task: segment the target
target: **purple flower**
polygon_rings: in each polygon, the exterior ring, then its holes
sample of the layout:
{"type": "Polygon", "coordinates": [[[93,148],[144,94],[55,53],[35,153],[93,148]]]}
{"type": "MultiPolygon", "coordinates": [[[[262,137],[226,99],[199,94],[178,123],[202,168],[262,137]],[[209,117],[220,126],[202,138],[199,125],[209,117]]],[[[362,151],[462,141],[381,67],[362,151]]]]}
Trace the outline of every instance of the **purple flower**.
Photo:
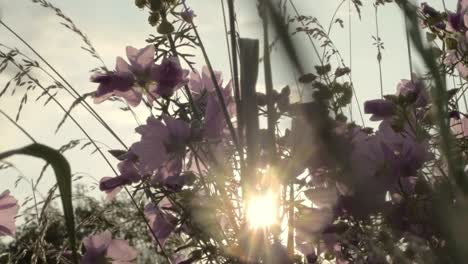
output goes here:
{"type": "Polygon", "coordinates": [[[115,177],[103,177],[100,182],[99,186],[100,190],[106,192],[106,200],[112,200],[118,193],[124,185],[128,185],[140,181],[141,177],[137,170],[136,166],[133,160],[128,159],[123,161],[118,164],[118,168],[120,172],[120,175],[115,177]]]}
{"type": "Polygon", "coordinates": [[[154,171],[158,170],[172,155],[180,155],[184,152],[186,143],[187,143],[190,137],[190,126],[185,122],[181,120],[177,120],[169,116],[163,116],[163,120],[160,120],[153,117],[148,117],[146,125],[143,125],[136,128],[136,132],[141,135],[141,140],[131,146],[132,152],[136,154],[139,160],[139,168],[140,172],[152,175],[154,171]]]}
{"type": "MultiPolygon", "coordinates": [[[[352,151],[350,157],[350,173],[352,177],[357,183],[362,182],[369,182],[374,179],[377,172],[383,165],[384,160],[379,140],[375,135],[370,135],[362,131],[363,130],[356,129],[351,142],[352,146],[352,151]]],[[[382,185],[373,186],[375,190],[382,185]]],[[[382,188],[378,188],[379,190],[382,188]]]]}
{"type": "Polygon", "coordinates": [[[365,102],[364,105],[364,112],[367,114],[372,114],[370,120],[375,121],[382,120],[386,118],[391,117],[394,113],[395,109],[395,105],[391,102],[383,99],[376,99],[374,100],[370,100],[365,102]]]}
{"type": "Polygon", "coordinates": [[[415,96],[416,98],[414,104],[417,107],[422,107],[426,106],[429,100],[429,96],[424,88],[424,83],[413,74],[413,80],[409,80],[403,79],[400,82],[397,86],[397,90],[396,94],[397,96],[401,95],[406,97],[411,96],[415,96]]]}
{"type": "Polygon", "coordinates": [[[189,8],[188,8],[186,9],[180,14],[183,20],[188,23],[192,23],[193,22],[193,18],[197,16],[193,13],[195,12],[189,8]]]}
{"type": "Polygon", "coordinates": [[[166,186],[167,187],[177,191],[183,186],[185,181],[185,177],[180,175],[182,170],[183,157],[176,155],[174,158],[170,159],[163,164],[156,174],[153,179],[152,178],[153,183],[158,183],[166,186]]]}
{"type": "Polygon", "coordinates": [[[155,50],[153,45],[150,45],[140,50],[129,46],[127,48],[127,56],[130,62],[130,66],[125,60],[120,57],[117,57],[116,62],[116,67],[115,71],[104,73],[99,73],[95,74],[91,77],[91,81],[99,84],[98,88],[94,95],[94,103],[100,103],[112,96],[122,97],[128,104],[134,107],[138,105],[141,101],[143,88],[150,84],[149,75],[154,63],[154,56],[155,50]]]}
{"type": "Polygon", "coordinates": [[[16,199],[12,196],[11,196],[9,190],[5,190],[0,196],[0,236],[12,236],[16,233],[15,218],[19,210],[19,206],[16,199]]]}
{"type": "Polygon", "coordinates": [[[136,128],[136,132],[141,135],[141,140],[133,144],[130,149],[138,156],[139,162],[139,170],[142,172],[150,174],[150,175],[156,170],[167,160],[168,156],[167,151],[165,147],[164,142],[168,140],[169,132],[167,128],[161,120],[156,119],[153,117],[149,117],[147,120],[147,124],[140,126],[136,128]]]}
{"type": "MultiPolygon", "coordinates": [[[[194,71],[190,73],[189,87],[191,91],[193,97],[196,101],[201,98],[204,94],[209,93],[215,93],[215,86],[212,80],[208,67],[204,66],[202,69],[202,75],[198,71],[194,71]]],[[[221,87],[223,82],[222,77],[222,71],[214,71],[215,76],[219,87],[221,87]]]]}
{"type": "MultiPolygon", "coordinates": [[[[223,111],[221,103],[216,93],[214,92],[209,94],[208,93],[205,113],[205,117],[203,129],[205,137],[209,140],[219,140],[223,135],[224,130],[227,125],[226,119],[223,111]]],[[[222,91],[223,98],[229,114],[231,116],[235,114],[235,103],[231,94],[232,88],[231,82],[230,81],[222,91]]]]}
{"type": "MultiPolygon", "coordinates": [[[[138,80],[145,80],[143,79],[148,78],[151,70],[154,66],[154,58],[155,50],[154,45],[149,45],[142,49],[137,49],[128,45],[126,49],[127,57],[130,63],[129,68],[133,74],[137,77],[138,80]]],[[[129,65],[125,61],[121,60],[126,64],[129,65]]]]}
{"type": "Polygon", "coordinates": [[[149,203],[145,208],[144,213],[149,222],[149,224],[151,227],[152,236],[156,237],[161,245],[164,245],[165,242],[169,237],[174,230],[177,224],[177,218],[165,210],[171,207],[170,201],[163,199],[156,207],[153,203],[149,203]]]}
{"type": "Polygon", "coordinates": [[[468,20],[468,15],[466,14],[468,9],[468,1],[464,0],[459,0],[457,5],[457,9],[456,13],[448,12],[448,20],[447,31],[454,32],[464,32],[467,30],[468,20]]]}
{"type": "Polygon", "coordinates": [[[448,31],[452,31],[459,32],[466,30],[465,24],[464,21],[464,14],[460,13],[455,13],[449,12],[448,15],[448,31]]]}
{"type": "Polygon", "coordinates": [[[389,176],[394,179],[397,179],[403,177],[417,176],[417,171],[421,168],[423,164],[431,158],[431,154],[429,152],[429,147],[426,141],[418,142],[412,132],[408,129],[402,133],[398,133],[393,130],[388,122],[385,121],[380,124],[379,129],[376,134],[376,136],[380,142],[385,161],[387,165],[389,176]]]}
{"type": "Polygon", "coordinates": [[[173,95],[174,91],[186,84],[188,81],[187,76],[189,72],[188,70],[183,70],[177,58],[175,57],[164,58],[160,65],[155,65],[152,70],[151,74],[152,80],[156,81],[157,85],[149,92],[155,97],[149,101],[160,96],[165,97],[169,97],[173,95]]]}
{"type": "Polygon", "coordinates": [[[83,243],[86,249],[86,252],[81,259],[81,263],[84,264],[107,263],[107,260],[117,264],[129,264],[133,262],[137,257],[138,253],[133,247],[129,246],[128,242],[124,240],[118,239],[112,239],[112,234],[108,231],[107,231],[91,236],[89,236],[83,239],[83,243]]]}
{"type": "Polygon", "coordinates": [[[398,188],[400,179],[408,177],[416,177],[418,172],[426,161],[428,161],[432,156],[429,151],[428,143],[424,140],[420,141],[416,140],[415,136],[406,125],[404,132],[400,133],[395,132],[391,127],[389,121],[385,120],[380,125],[378,130],[374,135],[370,135],[358,130],[352,140],[352,150],[350,155],[349,168],[348,172],[350,176],[351,183],[350,187],[351,191],[346,199],[342,199],[343,204],[348,210],[352,210],[359,214],[364,215],[370,212],[365,210],[381,209],[381,207],[385,202],[385,198],[386,192],[398,188]]]}
{"type": "MultiPolygon", "coordinates": [[[[205,138],[212,140],[219,140],[222,136],[227,124],[224,115],[221,103],[217,94],[215,85],[211,77],[208,67],[204,66],[201,74],[196,71],[192,72],[190,76],[189,87],[194,99],[199,106],[205,113],[203,128],[205,138]]],[[[223,83],[221,71],[214,71],[217,84],[220,87],[224,102],[231,117],[236,114],[235,103],[231,94],[232,92],[232,84],[231,80],[223,89],[222,85],[223,83]]]]}
{"type": "Polygon", "coordinates": [[[132,88],[134,83],[134,76],[127,72],[122,72],[117,70],[114,72],[102,73],[98,73],[92,76],[91,81],[99,84],[98,88],[94,95],[94,103],[98,104],[104,101],[113,96],[123,97],[131,106],[137,106],[141,99],[140,95],[132,88]]]}
{"type": "Polygon", "coordinates": [[[173,151],[178,150],[181,146],[185,146],[191,135],[190,125],[184,121],[175,119],[167,115],[163,115],[162,117],[167,128],[169,133],[169,142],[166,143],[169,149],[169,151],[173,151]]]}

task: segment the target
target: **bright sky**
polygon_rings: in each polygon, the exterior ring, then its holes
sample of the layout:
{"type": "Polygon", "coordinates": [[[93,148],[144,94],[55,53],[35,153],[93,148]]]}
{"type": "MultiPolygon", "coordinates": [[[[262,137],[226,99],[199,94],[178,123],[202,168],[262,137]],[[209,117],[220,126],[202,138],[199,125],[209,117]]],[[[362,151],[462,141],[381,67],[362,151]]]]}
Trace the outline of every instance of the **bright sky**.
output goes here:
{"type": "MultiPolygon", "coordinates": [[[[48,9],[43,8],[29,0],[0,0],[0,16],[6,24],[13,28],[36,49],[69,80],[80,93],[86,93],[96,89],[96,85],[89,82],[89,71],[99,64],[81,49],[81,40],[59,24],[59,19],[48,9]]],[[[147,11],[141,11],[135,7],[132,0],[50,0],[64,11],[89,37],[109,68],[113,69],[116,56],[125,56],[125,46],[143,47],[147,36],[155,31],[147,22],[147,11]]],[[[375,15],[371,0],[364,0],[364,7],[362,11],[362,20],[359,20],[356,13],[352,12],[353,80],[357,95],[361,103],[366,100],[380,97],[376,49],[373,45],[372,37],[375,33],[375,15]]],[[[385,93],[394,93],[399,79],[409,79],[409,66],[407,56],[403,17],[396,5],[391,4],[379,9],[379,19],[380,35],[385,45],[382,61],[384,88],[385,93]]],[[[195,22],[198,26],[214,67],[223,71],[225,80],[229,79],[229,68],[221,9],[221,1],[213,0],[187,0],[187,4],[192,7],[197,15],[195,22]]],[[[73,139],[85,138],[69,120],[59,134],[54,134],[55,128],[63,115],[60,109],[52,103],[43,108],[41,103],[33,103],[32,97],[26,107],[19,122],[39,141],[57,148],[73,139]]],[[[111,176],[112,172],[105,164],[98,154],[88,155],[91,149],[82,150],[77,149],[66,153],[75,173],[89,174],[83,182],[96,183],[102,176],[111,176]]],[[[129,114],[118,110],[116,106],[109,102],[95,107],[124,140],[129,145],[139,138],[134,132],[135,122],[129,114]]],[[[237,12],[241,37],[260,38],[260,26],[256,11],[255,0],[236,0],[237,12]]],[[[296,0],[295,3],[302,14],[315,16],[326,28],[335,9],[342,0],[296,0]]],[[[0,116],[1,135],[0,152],[28,144],[29,140],[4,118],[0,116]]],[[[83,110],[78,108],[73,113],[96,140],[103,142],[112,148],[119,148],[118,143],[83,110]]],[[[337,24],[330,35],[348,64],[349,62],[348,7],[347,2],[337,16],[345,21],[345,28],[341,29],[337,24]]],[[[17,171],[9,169],[0,172],[1,181],[0,190],[10,189],[13,194],[21,199],[31,194],[31,186],[23,181],[16,189],[14,185],[18,175],[17,171]]],[[[279,55],[273,58],[273,76],[276,89],[280,89],[287,84],[295,85],[290,71],[279,55]]],[[[42,167],[42,161],[28,158],[11,158],[27,179],[36,179],[42,167]]],[[[20,89],[14,96],[5,96],[0,99],[0,108],[14,118],[23,93],[20,89]]],[[[16,47],[28,54],[32,54],[1,26],[0,28],[0,43],[16,47]]],[[[313,65],[312,49],[307,43],[307,39],[303,36],[296,39],[305,47],[305,58],[313,65]]],[[[46,190],[54,181],[51,171],[47,171],[46,179],[39,189],[46,190]]],[[[10,71],[0,76],[0,90],[14,73],[10,71]]],[[[430,0],[426,2],[442,11],[442,0],[430,0]]],[[[447,9],[455,10],[456,0],[446,0],[447,9]]],[[[71,104],[72,100],[63,96],[61,98],[67,107],[71,104]]],[[[259,74],[259,90],[263,87],[263,73],[259,74]]],[[[147,111],[139,111],[141,120],[145,120],[147,111]]],[[[205,65],[199,55],[196,60],[200,66],[205,65]]],[[[44,84],[49,85],[51,80],[44,79],[44,84]]],[[[353,104],[354,112],[357,115],[357,105],[353,104]]]]}

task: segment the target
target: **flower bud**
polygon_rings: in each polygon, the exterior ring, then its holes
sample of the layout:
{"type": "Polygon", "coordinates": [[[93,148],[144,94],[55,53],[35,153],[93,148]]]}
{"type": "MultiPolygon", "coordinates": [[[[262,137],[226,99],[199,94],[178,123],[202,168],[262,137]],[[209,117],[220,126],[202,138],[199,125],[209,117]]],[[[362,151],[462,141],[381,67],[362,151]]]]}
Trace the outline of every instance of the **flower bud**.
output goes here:
{"type": "Polygon", "coordinates": [[[180,14],[182,19],[186,22],[188,23],[192,23],[193,22],[193,18],[196,16],[193,11],[194,10],[188,9],[187,9],[180,14]]]}
{"type": "Polygon", "coordinates": [[[145,7],[146,3],[146,0],[135,0],[135,4],[138,8],[142,8],[141,9],[145,7]]]}
{"type": "Polygon", "coordinates": [[[157,12],[151,12],[149,17],[148,18],[148,22],[151,24],[149,25],[156,26],[159,22],[160,18],[160,14],[157,12]]]}
{"type": "Polygon", "coordinates": [[[174,30],[174,26],[169,22],[165,19],[163,19],[161,23],[158,27],[157,29],[158,33],[166,35],[172,33],[174,30]]]}
{"type": "Polygon", "coordinates": [[[158,11],[162,8],[162,4],[163,4],[161,0],[148,0],[148,1],[150,5],[151,10],[154,11],[158,11]]]}

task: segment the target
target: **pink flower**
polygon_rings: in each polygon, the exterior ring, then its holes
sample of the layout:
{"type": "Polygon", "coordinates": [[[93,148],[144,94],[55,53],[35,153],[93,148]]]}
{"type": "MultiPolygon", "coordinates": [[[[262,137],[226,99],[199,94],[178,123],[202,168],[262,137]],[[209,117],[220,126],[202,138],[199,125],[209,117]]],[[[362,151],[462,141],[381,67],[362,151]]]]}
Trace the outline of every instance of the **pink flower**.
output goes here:
{"type": "Polygon", "coordinates": [[[128,159],[123,161],[118,164],[118,168],[120,172],[120,175],[115,177],[103,177],[100,182],[99,186],[100,190],[106,192],[106,200],[112,200],[120,191],[124,185],[128,185],[140,181],[141,177],[137,170],[134,160],[128,159]]]}
{"type": "MultiPolygon", "coordinates": [[[[217,140],[222,138],[225,129],[227,125],[226,119],[222,107],[223,107],[216,93],[212,92],[207,95],[207,99],[205,113],[205,117],[203,129],[204,136],[209,140],[217,140]]],[[[230,81],[222,91],[223,99],[228,111],[231,118],[235,113],[235,103],[231,93],[233,88],[230,81]]]]}
{"type": "Polygon", "coordinates": [[[413,80],[409,80],[403,79],[400,82],[397,86],[397,90],[396,94],[397,96],[401,95],[406,97],[410,96],[414,96],[415,98],[414,105],[417,107],[422,107],[426,106],[429,100],[429,96],[427,92],[424,87],[424,83],[414,74],[413,75],[413,80]]]}
{"type": "Polygon", "coordinates": [[[149,76],[151,70],[155,65],[154,61],[154,57],[155,51],[154,45],[149,45],[144,48],[138,49],[127,45],[126,51],[127,57],[131,65],[129,65],[121,58],[122,63],[127,64],[132,73],[136,76],[138,80],[143,80],[149,76]]]}
{"type": "MultiPolygon", "coordinates": [[[[388,191],[407,191],[408,188],[401,190],[401,184],[407,177],[417,177],[419,171],[425,162],[432,158],[427,141],[423,140],[418,140],[408,127],[401,133],[394,131],[391,127],[389,121],[384,120],[380,125],[378,131],[374,134],[368,134],[356,128],[354,134],[351,140],[352,148],[349,160],[349,168],[345,171],[348,175],[346,184],[349,184],[342,194],[344,195],[340,201],[341,205],[348,211],[353,211],[354,215],[366,216],[369,213],[375,210],[380,210],[385,203],[385,196],[388,191]]],[[[343,192],[343,186],[339,186],[338,191],[343,192]]]]}
{"type": "Polygon", "coordinates": [[[99,83],[99,87],[95,93],[94,98],[94,103],[100,103],[112,96],[122,97],[128,104],[134,107],[138,105],[142,99],[142,93],[147,87],[151,85],[150,74],[151,70],[154,66],[154,58],[155,50],[153,45],[149,45],[142,49],[137,49],[128,45],[126,50],[128,59],[130,64],[120,57],[117,57],[116,62],[116,69],[112,72],[94,74],[91,78],[92,83],[93,82],[99,83]]]}
{"type": "Polygon", "coordinates": [[[151,117],[147,118],[147,124],[136,128],[136,132],[141,135],[141,141],[134,143],[131,147],[131,151],[137,155],[139,162],[139,168],[140,172],[151,175],[156,171],[173,155],[179,155],[184,152],[186,144],[190,137],[190,128],[188,124],[181,120],[177,120],[169,116],[163,116],[162,120],[151,117]]]}
{"type": "Polygon", "coordinates": [[[16,233],[15,220],[15,216],[17,215],[19,208],[17,201],[14,197],[9,194],[11,193],[7,190],[0,194],[0,236],[12,236],[16,233]]]}
{"type": "MultiPolygon", "coordinates": [[[[202,70],[201,76],[198,71],[194,71],[190,73],[189,88],[191,91],[194,101],[200,99],[204,94],[209,93],[215,92],[215,86],[213,83],[208,67],[204,66],[202,70]]],[[[214,71],[218,85],[221,87],[223,82],[222,77],[222,71],[214,71]]]]}
{"type": "Polygon", "coordinates": [[[152,203],[149,203],[145,208],[144,213],[149,222],[149,224],[151,227],[151,232],[153,232],[152,236],[156,237],[161,245],[164,245],[165,242],[169,237],[174,230],[177,224],[177,218],[165,210],[172,206],[168,200],[164,199],[156,206],[152,203]]]}
{"type": "Polygon", "coordinates": [[[167,58],[164,58],[160,65],[155,65],[151,71],[151,76],[152,80],[156,81],[156,86],[151,88],[149,92],[150,92],[153,98],[149,98],[150,102],[156,98],[160,96],[168,98],[168,97],[172,96],[175,91],[184,85],[188,83],[188,77],[189,71],[182,69],[180,63],[176,57],[171,57],[167,58]]]}
{"type": "Polygon", "coordinates": [[[467,30],[468,20],[468,15],[466,14],[468,10],[468,1],[464,0],[459,0],[457,5],[457,9],[456,13],[448,12],[448,20],[447,31],[452,32],[463,32],[467,30]]]}
{"type": "Polygon", "coordinates": [[[108,260],[115,264],[129,264],[133,262],[137,257],[138,253],[133,247],[129,246],[128,242],[124,240],[120,239],[112,239],[112,234],[108,231],[107,231],[91,236],[89,236],[83,239],[83,243],[86,249],[86,253],[82,256],[81,263],[86,264],[107,263],[106,261],[108,260]]]}
{"type": "Polygon", "coordinates": [[[134,83],[134,79],[133,75],[125,70],[116,67],[116,71],[112,72],[104,73],[96,73],[91,77],[91,81],[99,84],[98,88],[94,95],[94,103],[98,104],[104,101],[113,96],[121,97],[125,99],[128,104],[132,106],[137,106],[141,99],[140,95],[132,88],[134,83]]]}
{"type": "Polygon", "coordinates": [[[364,112],[367,114],[372,114],[372,115],[370,119],[372,121],[376,121],[383,120],[383,119],[391,117],[394,113],[396,108],[394,103],[383,99],[373,99],[375,100],[370,100],[365,102],[364,105],[364,112]]]}
{"type": "MultiPolygon", "coordinates": [[[[222,136],[227,124],[225,118],[219,98],[216,92],[216,88],[211,77],[208,67],[204,65],[201,74],[197,71],[192,72],[190,76],[189,86],[194,100],[205,113],[205,116],[203,128],[205,138],[212,140],[219,140],[222,136]]],[[[222,72],[218,71],[214,71],[217,84],[220,87],[224,102],[231,117],[236,114],[235,103],[232,94],[232,83],[231,81],[223,88],[222,72]]]]}

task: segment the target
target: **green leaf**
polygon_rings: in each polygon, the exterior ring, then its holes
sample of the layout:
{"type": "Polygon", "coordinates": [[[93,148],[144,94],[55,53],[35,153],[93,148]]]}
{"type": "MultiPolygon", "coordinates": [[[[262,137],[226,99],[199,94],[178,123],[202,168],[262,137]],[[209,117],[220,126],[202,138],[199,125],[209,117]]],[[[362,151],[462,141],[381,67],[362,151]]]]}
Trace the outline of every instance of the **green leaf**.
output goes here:
{"type": "Polygon", "coordinates": [[[426,38],[428,42],[431,42],[435,40],[437,36],[436,34],[430,32],[426,32],[426,38]]]}
{"type": "Polygon", "coordinates": [[[54,149],[38,143],[35,143],[22,148],[0,153],[0,160],[7,158],[14,155],[27,155],[43,159],[53,167],[60,193],[64,212],[65,221],[69,237],[69,241],[72,252],[73,261],[77,264],[78,262],[78,256],[76,250],[75,225],[74,220],[72,200],[71,177],[71,171],[69,163],[61,153],[54,149]]]}
{"type": "Polygon", "coordinates": [[[316,69],[318,75],[324,75],[328,74],[331,70],[331,66],[330,64],[326,64],[322,66],[315,66],[315,70],[316,69]]]}
{"type": "Polygon", "coordinates": [[[458,43],[458,41],[456,39],[449,37],[445,39],[445,42],[447,46],[447,49],[451,50],[453,49],[457,49],[458,43]]]}
{"type": "Polygon", "coordinates": [[[299,82],[304,83],[310,83],[314,81],[317,77],[317,76],[311,73],[306,73],[308,74],[305,74],[299,77],[299,82]]]}

